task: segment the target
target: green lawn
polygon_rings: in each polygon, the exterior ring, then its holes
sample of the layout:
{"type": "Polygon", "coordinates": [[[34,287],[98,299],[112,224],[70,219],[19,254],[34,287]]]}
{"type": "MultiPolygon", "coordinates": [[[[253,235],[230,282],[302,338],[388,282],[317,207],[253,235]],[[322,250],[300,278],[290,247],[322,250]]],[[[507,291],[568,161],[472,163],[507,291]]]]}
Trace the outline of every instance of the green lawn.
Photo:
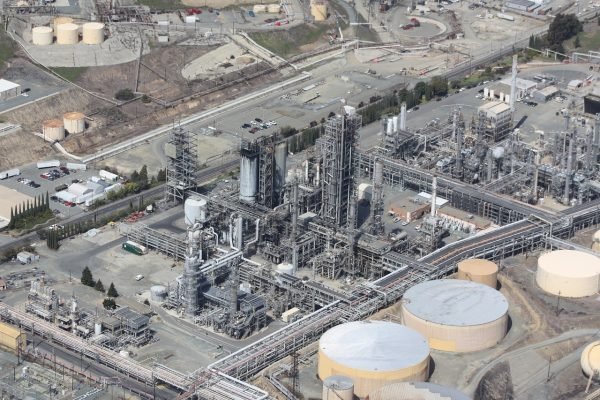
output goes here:
{"type": "Polygon", "coordinates": [[[9,59],[13,56],[16,49],[16,45],[10,37],[2,30],[0,33],[0,66],[4,65],[9,59]]]}
{"type": "Polygon", "coordinates": [[[70,82],[74,82],[82,73],[86,71],[87,67],[56,67],[51,69],[54,71],[54,72],[70,82]]]}
{"type": "Polygon", "coordinates": [[[320,39],[330,27],[328,24],[304,24],[292,28],[286,31],[262,32],[257,32],[249,33],[253,40],[274,53],[282,57],[286,57],[295,55],[299,53],[299,48],[304,45],[313,43],[320,39]]]}

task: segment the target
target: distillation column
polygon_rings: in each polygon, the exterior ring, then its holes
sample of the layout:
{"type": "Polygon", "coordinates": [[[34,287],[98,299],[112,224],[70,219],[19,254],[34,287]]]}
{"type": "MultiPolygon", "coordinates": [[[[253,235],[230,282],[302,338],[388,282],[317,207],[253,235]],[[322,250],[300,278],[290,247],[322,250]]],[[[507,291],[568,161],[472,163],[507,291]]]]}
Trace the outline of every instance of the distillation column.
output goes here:
{"type": "Polygon", "coordinates": [[[374,166],[373,185],[373,191],[371,205],[371,234],[376,235],[382,235],[384,232],[384,227],[382,218],[384,206],[383,201],[383,164],[377,159],[374,166]]]}

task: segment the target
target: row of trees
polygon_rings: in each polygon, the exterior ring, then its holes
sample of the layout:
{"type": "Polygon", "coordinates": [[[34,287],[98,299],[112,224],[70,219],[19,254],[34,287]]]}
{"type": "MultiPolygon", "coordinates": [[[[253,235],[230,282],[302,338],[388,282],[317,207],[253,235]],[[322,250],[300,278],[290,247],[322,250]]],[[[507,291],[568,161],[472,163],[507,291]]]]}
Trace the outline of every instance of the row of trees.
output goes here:
{"type": "Polygon", "coordinates": [[[61,226],[55,225],[47,230],[39,231],[38,234],[41,239],[45,239],[48,248],[56,250],[60,247],[60,241],[67,238],[86,232],[89,230],[99,226],[96,220],[96,216],[94,213],[93,219],[82,221],[61,226]]]}
{"type": "Polygon", "coordinates": [[[11,214],[8,226],[9,229],[21,229],[30,227],[36,224],[45,222],[53,216],[53,214],[49,204],[49,196],[47,192],[46,195],[41,195],[34,198],[33,202],[27,201],[19,205],[20,206],[11,207],[11,214]]]}
{"type": "MultiPolygon", "coordinates": [[[[87,266],[82,270],[81,283],[87,286],[92,287],[99,292],[104,293],[105,289],[103,284],[100,280],[94,281],[92,273],[87,266]]],[[[111,310],[116,308],[116,303],[114,299],[119,296],[119,295],[112,281],[106,294],[108,296],[103,301],[103,307],[106,309],[111,309],[111,310]]]]}

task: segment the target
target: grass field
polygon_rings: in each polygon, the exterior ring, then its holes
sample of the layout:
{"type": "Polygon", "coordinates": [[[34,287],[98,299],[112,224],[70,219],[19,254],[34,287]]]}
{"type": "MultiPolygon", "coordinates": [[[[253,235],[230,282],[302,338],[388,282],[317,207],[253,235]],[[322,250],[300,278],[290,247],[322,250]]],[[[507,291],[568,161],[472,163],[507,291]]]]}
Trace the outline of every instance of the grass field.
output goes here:
{"type": "Polygon", "coordinates": [[[74,82],[87,68],[88,67],[57,67],[52,69],[54,72],[70,82],[74,82]]]}
{"type": "Polygon", "coordinates": [[[13,56],[16,49],[16,45],[10,37],[3,31],[0,32],[0,68],[13,56]]]}
{"type": "Polygon", "coordinates": [[[263,32],[257,32],[249,33],[253,40],[274,53],[282,57],[287,57],[299,54],[301,46],[317,42],[325,33],[329,29],[329,25],[323,24],[305,24],[291,28],[287,31],[263,32]]]}

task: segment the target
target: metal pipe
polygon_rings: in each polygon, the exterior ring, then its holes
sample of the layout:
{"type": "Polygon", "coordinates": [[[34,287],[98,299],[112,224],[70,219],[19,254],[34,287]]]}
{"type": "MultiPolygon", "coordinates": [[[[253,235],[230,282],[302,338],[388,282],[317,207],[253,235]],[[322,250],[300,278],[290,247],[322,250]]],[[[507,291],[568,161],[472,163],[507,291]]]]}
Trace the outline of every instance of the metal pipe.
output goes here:
{"type": "Polygon", "coordinates": [[[432,179],[432,187],[431,208],[431,216],[435,218],[436,212],[437,191],[437,176],[434,175],[432,179]]]}

